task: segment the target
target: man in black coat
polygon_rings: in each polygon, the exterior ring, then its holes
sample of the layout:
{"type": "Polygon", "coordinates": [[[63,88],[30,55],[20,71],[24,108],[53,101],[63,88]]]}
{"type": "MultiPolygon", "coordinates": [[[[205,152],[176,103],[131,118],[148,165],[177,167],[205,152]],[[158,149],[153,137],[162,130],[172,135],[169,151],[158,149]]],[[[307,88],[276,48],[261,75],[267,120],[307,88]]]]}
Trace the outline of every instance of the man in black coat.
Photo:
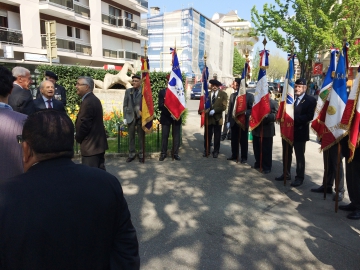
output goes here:
{"type": "Polygon", "coordinates": [[[78,78],[76,85],[77,94],[81,97],[82,101],[78,115],[75,123],[76,133],[75,138],[78,143],[80,143],[80,147],[82,158],[82,164],[89,165],[87,166],[96,167],[105,170],[105,152],[108,148],[106,133],[103,121],[103,109],[100,100],[93,94],[94,82],[91,77],[82,76],[78,78]]]}
{"type": "MultiPolygon", "coordinates": [[[[309,124],[313,119],[314,114],[316,105],[316,99],[305,92],[307,88],[305,79],[298,79],[295,83],[294,94],[295,92],[294,111],[294,138],[293,147],[284,140],[282,140],[283,152],[283,171],[286,171],[286,176],[289,181],[291,178],[290,169],[291,171],[292,153],[294,147],[296,159],[296,172],[295,181],[291,183],[291,186],[296,187],[302,185],[304,179],[305,173],[305,147],[306,143],[309,139],[309,124]],[[285,159],[287,159],[287,168],[285,168],[285,159]],[[288,151],[285,150],[288,148],[288,151]]],[[[275,178],[275,180],[280,181],[284,181],[284,175],[275,178]]]]}
{"type": "Polygon", "coordinates": [[[265,174],[271,173],[272,163],[273,136],[275,136],[275,125],[276,115],[279,107],[278,103],[274,100],[270,99],[270,107],[271,111],[262,121],[259,126],[252,130],[253,138],[253,148],[255,159],[255,163],[253,167],[254,169],[260,168],[260,161],[262,161],[262,172],[265,174]],[[262,146],[261,143],[261,132],[262,134],[262,146]]]}
{"type": "MultiPolygon", "coordinates": [[[[54,85],[55,92],[54,95],[55,99],[61,101],[63,104],[65,108],[66,105],[66,89],[62,86],[56,83],[58,79],[58,77],[54,72],[50,71],[46,71],[45,74],[45,80],[51,81],[54,85]]],[[[39,98],[41,95],[40,86],[37,90],[37,93],[36,98],[39,98]]]]}
{"type": "Polygon", "coordinates": [[[246,163],[248,156],[248,137],[249,123],[249,119],[254,101],[254,97],[253,94],[246,92],[246,99],[247,109],[245,112],[245,131],[235,121],[233,117],[233,111],[235,103],[236,97],[237,97],[241,81],[241,78],[236,78],[235,81],[237,84],[237,92],[233,93],[230,98],[227,116],[228,114],[227,124],[231,129],[231,149],[232,153],[231,157],[227,158],[227,160],[237,160],[239,156],[239,142],[241,149],[241,163],[246,163]],[[239,140],[239,132],[240,134],[240,143],[239,140]]]}
{"type": "Polygon", "coordinates": [[[54,109],[65,113],[65,109],[63,103],[59,101],[54,98],[54,86],[52,82],[50,81],[42,81],[39,87],[41,92],[41,93],[40,97],[34,100],[35,110],[37,111],[45,109],[54,109]]]}
{"type": "MultiPolygon", "coordinates": [[[[170,131],[170,127],[172,126],[173,148],[172,148],[174,159],[180,161],[181,159],[178,154],[180,143],[180,131],[182,119],[177,120],[173,117],[169,111],[164,105],[167,88],[159,91],[158,98],[158,107],[161,113],[160,117],[160,121],[162,128],[162,143],[161,154],[158,161],[163,161],[167,155],[168,143],[168,139],[170,131]]],[[[169,75],[167,75],[167,83],[169,80],[169,75]]]]}
{"type": "Polygon", "coordinates": [[[140,269],[140,264],[136,231],[132,224],[129,210],[119,181],[112,175],[104,171],[79,164],[73,163],[74,128],[73,124],[67,115],[51,109],[41,111],[30,115],[24,125],[21,138],[23,151],[24,173],[7,180],[0,181],[0,269],[140,269]]]}
{"type": "Polygon", "coordinates": [[[25,68],[17,66],[13,68],[12,73],[16,80],[15,80],[13,89],[8,101],[13,110],[24,114],[29,115],[35,112],[35,108],[32,95],[29,89],[32,82],[31,75],[29,70],[25,68]]]}

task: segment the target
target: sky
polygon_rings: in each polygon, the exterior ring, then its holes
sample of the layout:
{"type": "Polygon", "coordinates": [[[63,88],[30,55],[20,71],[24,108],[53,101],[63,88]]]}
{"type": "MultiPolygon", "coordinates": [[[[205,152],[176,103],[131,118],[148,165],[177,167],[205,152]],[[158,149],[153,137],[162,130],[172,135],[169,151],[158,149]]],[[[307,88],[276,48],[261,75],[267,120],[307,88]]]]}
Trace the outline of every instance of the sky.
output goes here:
{"type": "MultiPolygon", "coordinates": [[[[255,5],[257,9],[260,14],[262,13],[262,8],[265,3],[271,4],[275,4],[275,0],[243,0],[239,1],[229,0],[212,1],[200,0],[184,0],[180,1],[166,0],[149,0],[149,7],[159,7],[161,12],[170,12],[176,10],[185,8],[192,7],[210,19],[212,18],[213,14],[217,12],[225,14],[232,10],[237,10],[237,13],[240,18],[247,20],[251,22],[251,8],[255,5]]],[[[272,55],[277,54],[286,58],[287,54],[281,50],[277,48],[274,42],[268,40],[266,47],[272,55]]],[[[254,49],[258,48],[263,50],[263,37],[259,37],[259,42],[254,45],[254,49]]]]}

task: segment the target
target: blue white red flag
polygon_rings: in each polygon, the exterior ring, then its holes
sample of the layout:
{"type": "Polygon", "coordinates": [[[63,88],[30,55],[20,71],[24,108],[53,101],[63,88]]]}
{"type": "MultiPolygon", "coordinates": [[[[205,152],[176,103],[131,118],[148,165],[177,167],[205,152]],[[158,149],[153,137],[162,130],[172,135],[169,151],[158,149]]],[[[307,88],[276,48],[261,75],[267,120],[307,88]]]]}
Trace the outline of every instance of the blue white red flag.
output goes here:
{"type": "Polygon", "coordinates": [[[346,51],[345,53],[346,47],[344,46],[343,50],[340,54],[336,70],[332,88],[330,95],[329,104],[326,113],[324,132],[322,136],[321,145],[321,149],[325,150],[329,148],[338,142],[346,135],[346,131],[340,127],[340,125],[348,97],[347,98],[346,77],[346,51]]]}
{"type": "MultiPolygon", "coordinates": [[[[254,96],[254,104],[252,108],[251,115],[249,121],[249,126],[250,130],[255,129],[259,125],[266,115],[271,112],[270,105],[270,97],[268,89],[268,84],[266,74],[266,69],[269,64],[268,60],[260,64],[261,67],[259,71],[258,80],[254,96]]],[[[259,53],[264,58],[268,58],[269,51],[264,50],[259,53]]]]}
{"type": "Polygon", "coordinates": [[[182,80],[182,76],[176,50],[175,48],[172,52],[173,58],[173,62],[172,71],[171,71],[167,90],[165,96],[165,100],[164,105],[175,119],[179,120],[182,114],[184,113],[186,105],[185,100],[185,94],[182,80]]]}
{"type": "Polygon", "coordinates": [[[294,140],[294,85],[295,87],[294,80],[294,63],[295,55],[288,54],[289,65],[288,69],[284,83],[283,94],[282,92],[282,97],[276,119],[280,124],[281,137],[291,145],[292,145],[294,140]]]}
{"type": "Polygon", "coordinates": [[[267,50],[262,50],[260,53],[260,67],[267,68],[268,68],[269,64],[269,51],[267,50]]]}
{"type": "Polygon", "coordinates": [[[202,73],[202,88],[199,106],[199,110],[198,111],[200,115],[201,113],[201,127],[204,125],[205,121],[205,111],[209,109],[211,105],[209,97],[208,86],[208,81],[209,75],[208,68],[205,64],[205,66],[202,73]]]}

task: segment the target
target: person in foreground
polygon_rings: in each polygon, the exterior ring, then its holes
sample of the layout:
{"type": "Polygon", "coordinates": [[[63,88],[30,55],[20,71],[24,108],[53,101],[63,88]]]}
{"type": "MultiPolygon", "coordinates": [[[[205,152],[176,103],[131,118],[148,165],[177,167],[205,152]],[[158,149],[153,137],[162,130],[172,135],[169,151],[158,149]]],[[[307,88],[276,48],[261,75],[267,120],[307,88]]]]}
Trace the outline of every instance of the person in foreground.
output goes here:
{"type": "Polygon", "coordinates": [[[54,84],[50,81],[42,81],[39,87],[41,94],[38,98],[34,100],[35,110],[36,111],[42,110],[45,109],[53,109],[64,112],[65,114],[65,109],[63,103],[60,101],[55,99],[54,96],[55,93],[54,88],[54,84]]]}
{"type": "Polygon", "coordinates": [[[50,109],[37,112],[29,116],[24,124],[21,141],[23,152],[24,173],[0,182],[0,269],[140,269],[140,264],[136,231],[132,224],[129,210],[120,184],[116,177],[100,169],[73,163],[74,128],[71,120],[66,114],[50,109]]]}

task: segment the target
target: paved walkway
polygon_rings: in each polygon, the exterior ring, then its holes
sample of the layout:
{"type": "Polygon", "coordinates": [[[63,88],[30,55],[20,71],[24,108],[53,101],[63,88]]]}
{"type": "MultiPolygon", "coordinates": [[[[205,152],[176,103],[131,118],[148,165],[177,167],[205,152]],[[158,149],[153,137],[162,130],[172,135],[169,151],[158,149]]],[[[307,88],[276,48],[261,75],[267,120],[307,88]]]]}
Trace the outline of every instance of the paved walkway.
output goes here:
{"type": "MultiPolygon", "coordinates": [[[[273,180],[282,173],[281,156],[281,140],[279,134],[274,138],[273,167],[271,174],[263,175],[250,167],[254,163],[252,145],[249,146],[249,164],[239,164],[227,161],[226,157],[230,155],[230,141],[222,141],[219,159],[202,157],[203,145],[202,129],[199,128],[199,118],[194,110],[189,113],[187,124],[183,130],[183,144],[180,153],[182,159],[179,163],[168,158],[161,162],[156,158],[148,159],[144,165],[136,161],[126,164],[125,157],[106,159],[107,170],[117,176],[121,183],[132,214],[132,219],[138,233],[142,269],[227,269],[360,269],[360,221],[353,221],[346,218],[346,212],[334,213],[334,203],[330,195],[325,201],[321,195],[310,192],[311,187],[321,184],[323,171],[322,158],[318,144],[313,141],[307,142],[306,159],[306,178],[302,187],[294,188],[273,180]]],[[[295,164],[291,175],[295,175],[295,164]]],[[[346,193],[345,204],[349,201],[346,193]]]]}

